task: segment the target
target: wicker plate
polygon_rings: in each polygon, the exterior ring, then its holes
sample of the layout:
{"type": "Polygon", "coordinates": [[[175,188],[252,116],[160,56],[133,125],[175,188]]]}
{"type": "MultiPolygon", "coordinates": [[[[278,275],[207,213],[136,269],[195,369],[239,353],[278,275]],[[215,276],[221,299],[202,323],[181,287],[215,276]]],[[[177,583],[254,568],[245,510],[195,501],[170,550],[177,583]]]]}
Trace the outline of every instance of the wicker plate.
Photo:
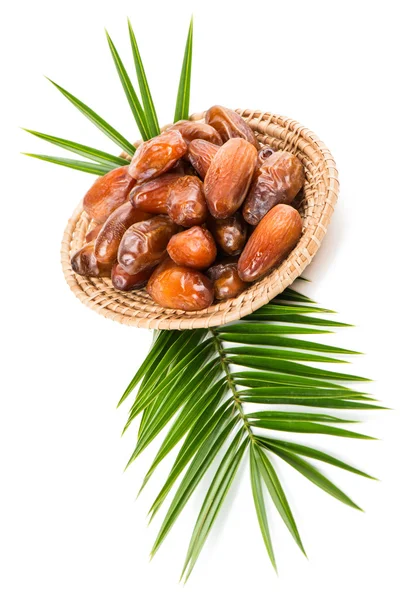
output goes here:
{"type": "MultiPolygon", "coordinates": [[[[271,145],[276,150],[287,150],[297,155],[305,168],[306,178],[303,201],[299,209],[303,220],[303,234],[298,244],[285,261],[268,276],[251,286],[237,298],[221,302],[201,311],[189,312],[162,308],[153,302],[144,289],[132,292],[121,292],[114,289],[109,278],[88,278],[77,275],[71,270],[70,255],[83,246],[90,220],[80,205],[69,221],[64,234],[61,251],[62,266],[67,283],[76,296],[85,304],[102,315],[126,325],[159,329],[180,329],[205,328],[233,321],[251,313],[279,294],[299,276],[315,255],[326,232],[337,199],[339,186],[336,165],[329,151],[314,133],[290,119],[269,113],[247,110],[237,110],[254,130],[260,143],[271,145]]],[[[202,120],[204,113],[191,115],[191,120],[202,120]]]]}

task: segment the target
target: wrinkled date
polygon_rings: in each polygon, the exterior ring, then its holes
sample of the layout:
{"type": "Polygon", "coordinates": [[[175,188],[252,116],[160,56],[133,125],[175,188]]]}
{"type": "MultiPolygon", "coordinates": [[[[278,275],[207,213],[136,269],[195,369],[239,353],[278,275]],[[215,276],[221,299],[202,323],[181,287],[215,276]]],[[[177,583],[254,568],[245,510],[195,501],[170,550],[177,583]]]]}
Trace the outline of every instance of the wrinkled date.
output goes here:
{"type": "Polygon", "coordinates": [[[94,250],[97,262],[111,264],[116,261],[118,249],[122,238],[127,229],[135,223],[149,219],[151,215],[133,206],[130,202],[126,202],[114,211],[108,218],[101,229],[95,241],[94,250]]]}
{"type": "Polygon", "coordinates": [[[290,252],[296,245],[301,236],[302,224],[300,214],[289,205],[279,204],[269,211],[260,222],[250,237],[238,261],[238,274],[243,281],[250,282],[254,281],[266,274],[279,264],[290,252]]]}
{"type": "Polygon", "coordinates": [[[208,212],[203,189],[203,185],[199,178],[195,176],[185,176],[178,179],[172,186],[167,201],[167,206],[168,214],[173,221],[179,225],[186,227],[190,227],[204,223],[208,215],[208,212]]]}
{"type": "Polygon", "coordinates": [[[240,254],[244,246],[247,235],[247,225],[240,214],[241,213],[236,213],[232,216],[224,219],[217,219],[211,218],[208,222],[209,228],[214,237],[216,242],[222,250],[224,252],[229,255],[235,255],[240,254]]]}
{"type": "Polygon", "coordinates": [[[112,265],[103,264],[98,262],[94,253],[94,242],[92,241],[86,244],[71,257],[71,266],[74,272],[85,277],[105,277],[110,276],[112,265]]]}
{"type": "Polygon", "coordinates": [[[159,135],[143,143],[137,148],[129,167],[129,174],[140,183],[152,178],[154,178],[168,171],[175,165],[178,160],[184,156],[187,150],[187,145],[179,131],[175,130],[167,130],[159,135]]]}
{"type": "Polygon", "coordinates": [[[179,266],[170,259],[168,259],[155,270],[148,283],[147,287],[147,291],[155,302],[162,306],[167,308],[191,311],[201,310],[209,307],[212,303],[214,298],[213,285],[209,278],[200,272],[187,267],[179,266]]]}
{"type": "Polygon", "coordinates": [[[167,214],[167,201],[171,187],[181,176],[181,175],[173,173],[167,173],[149,181],[134,187],[129,195],[129,199],[133,206],[138,209],[154,214],[167,214]]]}
{"type": "Polygon", "coordinates": [[[112,284],[115,289],[122,291],[132,291],[144,287],[149,279],[154,269],[154,268],[145,269],[133,275],[126,272],[120,264],[116,263],[113,267],[111,275],[112,284]]]}
{"type": "Polygon", "coordinates": [[[150,219],[132,225],[125,233],[121,241],[118,252],[118,262],[129,274],[133,275],[143,270],[156,266],[165,257],[167,245],[172,236],[179,231],[179,227],[166,216],[159,215],[150,219]]]}
{"type": "Polygon", "coordinates": [[[237,258],[230,258],[219,262],[208,269],[207,274],[213,282],[215,298],[222,300],[234,298],[244,291],[248,286],[249,284],[241,280],[238,274],[237,263],[237,258]]]}
{"type": "Polygon", "coordinates": [[[211,163],[213,158],[219,149],[219,146],[201,139],[196,139],[189,144],[187,157],[191,164],[202,179],[204,179],[211,163]]]}
{"type": "Polygon", "coordinates": [[[211,265],[216,258],[217,250],[215,242],[210,232],[198,226],[194,226],[173,236],[170,241],[167,247],[167,251],[171,259],[179,265],[194,268],[200,270],[205,269],[211,265]]]}
{"type": "Polygon", "coordinates": [[[259,144],[251,128],[241,116],[233,110],[217,105],[215,105],[209,109],[206,113],[205,119],[207,123],[217,130],[224,143],[231,138],[243,138],[252,144],[257,148],[259,148],[259,144]]]}
{"type": "Polygon", "coordinates": [[[84,209],[87,213],[95,222],[99,224],[103,223],[112,212],[127,200],[127,195],[135,184],[134,179],[130,176],[128,167],[124,166],[113,170],[96,180],[85,196],[83,202],[84,209]]]}
{"type": "Polygon", "coordinates": [[[269,210],[278,204],[291,204],[298,193],[304,184],[305,178],[304,170],[302,164],[296,156],[286,151],[277,151],[265,160],[258,170],[243,206],[243,215],[246,221],[253,225],[257,225],[259,222],[269,210]]]}
{"type": "Polygon", "coordinates": [[[170,129],[179,131],[186,142],[189,143],[193,140],[198,139],[205,140],[219,146],[223,143],[219,133],[210,125],[206,123],[202,123],[184,120],[185,121],[179,121],[173,125],[170,129]]]}
{"type": "Polygon", "coordinates": [[[204,191],[209,210],[214,217],[223,219],[230,216],[237,211],[244,199],[249,188],[257,162],[257,153],[255,148],[252,144],[241,138],[234,138],[225,143],[218,151],[212,160],[204,181],[204,191]]]}
{"type": "Polygon", "coordinates": [[[267,158],[268,159],[275,152],[271,146],[264,145],[258,152],[258,166],[261,166],[267,158]]]}

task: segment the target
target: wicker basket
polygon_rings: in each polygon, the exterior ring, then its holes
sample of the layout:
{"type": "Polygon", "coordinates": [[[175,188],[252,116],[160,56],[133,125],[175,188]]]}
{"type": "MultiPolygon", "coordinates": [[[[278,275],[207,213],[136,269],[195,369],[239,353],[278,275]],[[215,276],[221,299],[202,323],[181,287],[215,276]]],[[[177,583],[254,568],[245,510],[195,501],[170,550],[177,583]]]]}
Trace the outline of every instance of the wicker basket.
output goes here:
{"type": "MultiPolygon", "coordinates": [[[[71,270],[70,255],[84,245],[84,239],[89,226],[89,219],[80,204],[69,221],[64,234],[61,251],[62,266],[67,283],[76,296],[85,304],[102,315],[126,325],[158,329],[178,329],[207,328],[240,319],[267,303],[293,282],[303,271],[317,251],[326,232],[337,199],[339,186],[336,165],[329,151],[314,133],[290,119],[262,111],[238,110],[254,131],[260,143],[270,145],[276,150],[287,150],[296,154],[305,168],[306,178],[303,201],[299,209],[303,220],[303,234],[298,244],[285,261],[268,276],[257,282],[236,298],[218,303],[204,310],[188,312],[163,308],[154,303],[145,290],[121,292],[114,289],[109,278],[88,278],[77,275],[71,270]]],[[[192,115],[190,120],[202,120],[205,113],[192,115]]]]}

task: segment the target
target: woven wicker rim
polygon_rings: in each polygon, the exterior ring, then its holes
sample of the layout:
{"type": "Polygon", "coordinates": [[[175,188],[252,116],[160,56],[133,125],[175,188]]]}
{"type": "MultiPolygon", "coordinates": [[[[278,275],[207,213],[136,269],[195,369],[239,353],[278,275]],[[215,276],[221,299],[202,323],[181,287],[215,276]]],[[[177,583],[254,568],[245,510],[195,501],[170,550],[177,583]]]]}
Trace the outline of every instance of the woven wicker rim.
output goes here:
{"type": "MultiPolygon", "coordinates": [[[[106,317],[127,325],[155,329],[181,329],[204,328],[221,325],[241,318],[255,311],[279,294],[300,275],[316,253],[326,232],[337,200],[339,187],[338,174],[334,160],[330,152],[314,133],[291,119],[270,113],[237,109],[238,113],[249,123],[260,143],[270,145],[276,150],[287,150],[296,154],[304,166],[306,177],[303,200],[299,210],[303,221],[303,234],[297,245],[285,261],[268,276],[257,282],[236,298],[218,303],[202,311],[190,312],[162,308],[153,302],[144,289],[132,292],[121,292],[114,289],[109,278],[88,278],[77,275],[72,270],[70,260],[71,254],[82,247],[89,224],[89,218],[80,204],[70,219],[64,233],[61,250],[61,262],[66,281],[73,292],[84,304],[106,317]]],[[[191,115],[190,120],[203,120],[205,113],[191,115]]]]}

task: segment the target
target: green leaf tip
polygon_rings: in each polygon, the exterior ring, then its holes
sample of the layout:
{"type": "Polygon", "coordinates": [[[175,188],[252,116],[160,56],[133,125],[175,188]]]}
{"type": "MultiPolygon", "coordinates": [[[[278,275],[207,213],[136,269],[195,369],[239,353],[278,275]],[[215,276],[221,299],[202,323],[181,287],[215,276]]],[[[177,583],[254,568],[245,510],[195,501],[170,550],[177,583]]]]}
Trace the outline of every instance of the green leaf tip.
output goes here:
{"type": "Polygon", "coordinates": [[[193,38],[193,18],[191,17],[184,53],[184,57],[180,77],[177,98],[174,118],[174,122],[190,118],[189,117],[190,93],[191,80],[192,60],[193,38]]]}

